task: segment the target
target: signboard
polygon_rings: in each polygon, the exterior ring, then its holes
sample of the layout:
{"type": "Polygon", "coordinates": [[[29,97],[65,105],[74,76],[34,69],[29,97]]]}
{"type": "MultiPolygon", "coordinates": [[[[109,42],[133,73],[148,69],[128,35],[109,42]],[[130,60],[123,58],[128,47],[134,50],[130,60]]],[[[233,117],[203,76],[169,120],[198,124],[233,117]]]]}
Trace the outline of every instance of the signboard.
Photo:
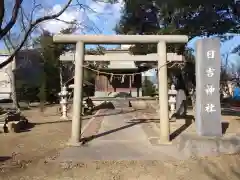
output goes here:
{"type": "Polygon", "coordinates": [[[196,117],[195,115],[196,121],[197,131],[199,135],[206,136],[222,136],[221,114],[220,93],[219,91],[220,85],[220,73],[221,69],[220,46],[220,40],[217,38],[209,38],[207,39],[202,39],[197,41],[196,46],[196,117]]]}

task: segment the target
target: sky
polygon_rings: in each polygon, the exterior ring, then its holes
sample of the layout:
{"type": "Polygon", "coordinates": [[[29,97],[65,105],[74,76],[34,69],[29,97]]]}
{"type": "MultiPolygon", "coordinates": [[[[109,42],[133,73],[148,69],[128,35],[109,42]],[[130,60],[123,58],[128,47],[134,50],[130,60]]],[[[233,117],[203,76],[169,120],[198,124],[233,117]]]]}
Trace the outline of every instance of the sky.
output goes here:
{"type": "MultiPolygon", "coordinates": [[[[98,2],[90,0],[81,0],[80,2],[88,6],[89,10],[85,9],[85,10],[74,9],[74,7],[70,7],[66,12],[64,12],[60,18],[61,19],[65,21],[76,20],[82,24],[83,24],[80,28],[81,30],[77,33],[87,33],[91,34],[95,33],[108,34],[114,34],[114,30],[113,30],[116,24],[119,20],[120,19],[121,9],[123,6],[122,0],[119,0],[119,2],[115,4],[111,4],[102,2],[98,2]],[[94,28],[94,31],[91,30],[91,28],[94,28]],[[86,27],[86,26],[90,27],[90,29],[86,27]]],[[[49,30],[54,33],[58,33],[62,28],[67,27],[67,24],[66,24],[62,22],[53,21],[49,21],[45,23],[44,22],[43,27],[48,29],[49,30]]],[[[62,5],[61,3],[67,1],[65,0],[56,0],[54,1],[59,3],[57,3],[52,5],[52,12],[56,12],[60,10],[62,5]]]]}
{"type": "MultiPolygon", "coordinates": [[[[76,6],[72,6],[65,11],[59,18],[64,21],[69,21],[76,20],[80,23],[78,34],[92,34],[97,33],[109,35],[110,34],[115,34],[114,28],[119,21],[121,13],[121,10],[123,6],[123,0],[119,0],[117,4],[112,4],[101,2],[97,2],[93,0],[78,0],[89,8],[79,10],[79,5],[77,9],[76,6]]],[[[41,16],[44,14],[55,13],[59,11],[67,0],[40,0],[45,7],[36,11],[36,16],[41,16]]],[[[69,25],[63,22],[54,20],[50,20],[43,23],[41,25],[42,28],[49,31],[53,33],[58,33],[65,28],[69,25]]],[[[233,39],[222,44],[221,49],[221,53],[225,54],[231,51],[240,41],[240,35],[233,38],[233,39]]],[[[230,53],[229,58],[231,62],[236,64],[240,64],[240,57],[230,53]]],[[[187,44],[189,47],[194,48],[195,41],[199,38],[195,38],[187,44]]],[[[24,6],[27,10],[33,8],[28,4],[26,4],[27,0],[26,0],[24,6]]],[[[3,44],[0,41],[0,49],[4,48],[3,44]]],[[[78,1],[74,0],[73,5],[78,1]]]]}

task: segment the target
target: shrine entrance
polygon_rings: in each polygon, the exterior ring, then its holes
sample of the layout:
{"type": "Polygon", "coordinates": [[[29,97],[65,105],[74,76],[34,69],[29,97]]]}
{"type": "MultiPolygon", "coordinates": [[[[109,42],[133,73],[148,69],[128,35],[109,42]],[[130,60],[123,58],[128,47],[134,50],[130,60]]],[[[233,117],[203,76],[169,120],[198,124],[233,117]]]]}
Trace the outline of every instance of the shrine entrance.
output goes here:
{"type": "Polygon", "coordinates": [[[184,35],[112,35],[108,36],[104,35],[57,35],[53,37],[54,43],[67,43],[76,44],[75,65],[74,93],[73,104],[72,127],[71,137],[69,145],[76,146],[80,146],[82,119],[81,115],[82,105],[82,96],[83,90],[82,86],[83,82],[83,62],[86,61],[150,61],[158,61],[158,69],[159,71],[158,76],[161,87],[158,88],[159,92],[159,101],[160,109],[159,113],[160,119],[160,143],[164,144],[169,143],[170,139],[170,123],[169,119],[168,98],[167,68],[167,59],[166,43],[188,43],[188,37],[184,35]],[[120,56],[112,56],[108,59],[103,55],[84,55],[85,51],[85,44],[135,44],[138,43],[157,43],[157,54],[139,55],[132,55],[128,54],[120,56]]]}

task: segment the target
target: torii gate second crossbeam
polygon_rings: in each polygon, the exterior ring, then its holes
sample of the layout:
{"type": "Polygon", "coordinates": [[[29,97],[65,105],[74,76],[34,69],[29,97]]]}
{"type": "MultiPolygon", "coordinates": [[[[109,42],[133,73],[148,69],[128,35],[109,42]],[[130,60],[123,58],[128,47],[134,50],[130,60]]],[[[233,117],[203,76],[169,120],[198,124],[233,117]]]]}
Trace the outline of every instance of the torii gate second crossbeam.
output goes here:
{"type": "MultiPolygon", "coordinates": [[[[167,66],[165,66],[167,62],[167,58],[166,43],[188,43],[188,37],[184,35],[57,35],[53,37],[54,42],[59,43],[67,43],[76,44],[75,67],[74,93],[73,106],[72,128],[71,137],[69,145],[76,146],[80,145],[82,118],[81,119],[82,101],[82,96],[83,88],[82,90],[83,76],[83,64],[85,55],[84,54],[85,44],[125,44],[148,43],[157,43],[158,68],[159,70],[158,77],[159,75],[159,85],[161,82],[161,87],[158,88],[159,92],[160,118],[160,143],[166,144],[170,142],[170,125],[168,113],[169,113],[168,106],[168,95],[167,72],[167,66]]],[[[133,55],[133,59],[127,59],[125,60],[136,61],[133,55]]],[[[144,58],[141,58],[140,61],[144,61],[144,58]]]]}

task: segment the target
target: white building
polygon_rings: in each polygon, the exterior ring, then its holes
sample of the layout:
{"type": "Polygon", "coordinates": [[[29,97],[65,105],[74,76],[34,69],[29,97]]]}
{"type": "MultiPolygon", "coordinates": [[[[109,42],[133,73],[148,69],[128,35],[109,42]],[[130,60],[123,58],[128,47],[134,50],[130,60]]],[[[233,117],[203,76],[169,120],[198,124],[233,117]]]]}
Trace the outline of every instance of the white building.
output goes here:
{"type": "MultiPolygon", "coordinates": [[[[5,68],[0,69],[0,100],[5,99],[11,99],[11,88],[12,90],[11,83],[11,75],[12,67],[12,63],[11,63],[4,67],[5,68]]],[[[9,55],[4,54],[0,54],[0,63],[4,62],[7,58],[8,60],[9,55]]]]}
{"type": "MultiPolygon", "coordinates": [[[[39,84],[39,78],[41,70],[41,60],[39,51],[36,49],[33,49],[29,50],[20,50],[16,55],[15,62],[16,68],[14,73],[15,75],[15,81],[22,80],[23,80],[28,83],[33,84],[39,84]]],[[[12,89],[11,84],[11,78],[9,78],[13,75],[12,73],[13,63],[11,63],[4,67],[4,68],[0,69],[0,100],[5,99],[11,99],[11,95],[12,89]]],[[[9,55],[6,51],[2,50],[4,51],[0,51],[0,63],[6,61],[4,60],[8,59],[9,55]]]]}

